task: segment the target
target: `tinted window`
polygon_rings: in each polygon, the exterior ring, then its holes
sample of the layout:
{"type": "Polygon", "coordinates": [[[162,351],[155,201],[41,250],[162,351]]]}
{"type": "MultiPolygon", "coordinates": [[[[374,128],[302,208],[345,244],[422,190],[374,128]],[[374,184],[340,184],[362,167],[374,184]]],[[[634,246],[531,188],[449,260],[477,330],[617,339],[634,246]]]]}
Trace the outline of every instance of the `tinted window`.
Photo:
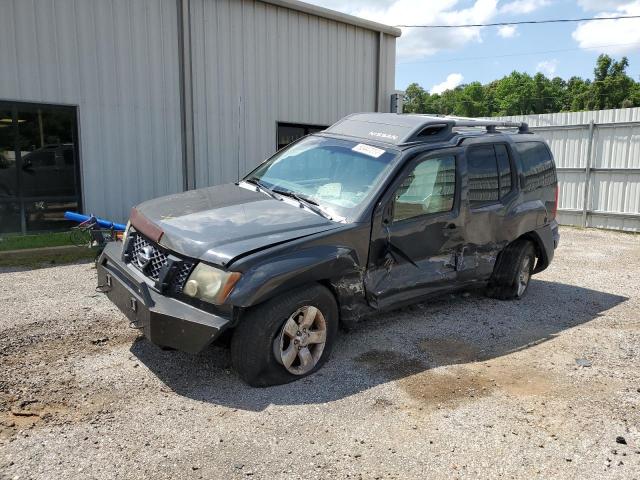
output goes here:
{"type": "Polygon", "coordinates": [[[469,203],[472,208],[494,203],[499,200],[499,185],[497,163],[493,145],[482,145],[484,146],[473,147],[467,151],[467,162],[469,194],[469,203]]]}
{"type": "Polygon", "coordinates": [[[539,188],[552,185],[556,183],[556,174],[553,160],[547,145],[541,142],[520,142],[515,144],[516,149],[520,155],[525,180],[524,191],[532,191],[539,188]]]}
{"type": "Polygon", "coordinates": [[[494,145],[495,152],[497,160],[499,175],[500,197],[502,198],[512,190],[512,178],[510,161],[507,148],[505,145],[497,144],[499,145],[494,145]]]}
{"type": "Polygon", "coordinates": [[[452,155],[444,157],[431,158],[419,163],[407,177],[396,193],[394,208],[394,221],[397,221],[428,214],[450,211],[453,207],[455,192],[455,159],[452,155]]]}

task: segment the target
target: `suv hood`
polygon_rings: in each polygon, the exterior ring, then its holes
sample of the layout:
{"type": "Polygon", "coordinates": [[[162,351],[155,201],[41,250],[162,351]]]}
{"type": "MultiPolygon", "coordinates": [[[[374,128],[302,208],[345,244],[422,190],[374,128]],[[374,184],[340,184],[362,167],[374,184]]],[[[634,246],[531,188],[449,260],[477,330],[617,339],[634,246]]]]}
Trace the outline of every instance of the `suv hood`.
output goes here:
{"type": "Polygon", "coordinates": [[[339,227],[339,223],[333,222],[299,206],[296,201],[276,200],[261,192],[231,184],[226,184],[162,197],[141,203],[135,209],[163,231],[160,243],[165,247],[180,254],[223,266],[227,266],[237,257],[266,248],[270,246],[339,227]]]}

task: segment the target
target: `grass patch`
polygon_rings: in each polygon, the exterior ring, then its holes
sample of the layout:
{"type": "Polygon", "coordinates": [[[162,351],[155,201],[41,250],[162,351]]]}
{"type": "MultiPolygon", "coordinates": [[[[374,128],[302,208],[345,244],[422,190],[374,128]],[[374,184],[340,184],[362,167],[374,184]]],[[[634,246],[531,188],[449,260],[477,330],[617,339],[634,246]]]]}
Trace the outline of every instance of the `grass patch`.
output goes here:
{"type": "Polygon", "coordinates": [[[18,250],[36,248],[40,248],[61,246],[72,245],[69,231],[63,232],[56,232],[28,235],[10,235],[0,236],[0,251],[18,250]]]}
{"type": "Polygon", "coordinates": [[[96,250],[78,247],[77,249],[70,250],[66,250],[62,252],[32,252],[18,253],[4,256],[0,256],[0,268],[11,268],[19,267],[31,269],[43,268],[72,263],[80,261],[94,261],[96,254],[96,250]]]}

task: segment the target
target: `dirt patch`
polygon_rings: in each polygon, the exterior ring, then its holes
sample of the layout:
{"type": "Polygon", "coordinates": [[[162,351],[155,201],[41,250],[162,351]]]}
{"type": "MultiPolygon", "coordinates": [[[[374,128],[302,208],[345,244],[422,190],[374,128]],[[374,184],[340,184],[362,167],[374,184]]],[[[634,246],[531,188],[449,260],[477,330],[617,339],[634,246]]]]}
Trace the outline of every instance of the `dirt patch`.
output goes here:
{"type": "Polygon", "coordinates": [[[557,388],[551,379],[530,368],[521,367],[516,364],[488,365],[476,365],[456,366],[448,368],[444,371],[436,370],[429,370],[400,380],[399,385],[413,398],[428,406],[454,408],[463,402],[498,393],[517,396],[547,395],[553,393],[557,388]]]}
{"type": "Polygon", "coordinates": [[[473,346],[457,339],[433,339],[420,342],[420,349],[428,352],[429,362],[400,352],[387,350],[374,350],[366,352],[355,358],[356,362],[363,364],[373,374],[384,375],[390,380],[397,380],[397,384],[415,400],[419,401],[423,407],[443,408],[455,408],[461,403],[497,393],[516,396],[548,395],[559,389],[558,380],[531,367],[520,365],[515,361],[507,361],[503,356],[498,360],[477,362],[484,357],[483,353],[473,346]],[[431,369],[442,365],[451,365],[443,368],[431,369]]]}

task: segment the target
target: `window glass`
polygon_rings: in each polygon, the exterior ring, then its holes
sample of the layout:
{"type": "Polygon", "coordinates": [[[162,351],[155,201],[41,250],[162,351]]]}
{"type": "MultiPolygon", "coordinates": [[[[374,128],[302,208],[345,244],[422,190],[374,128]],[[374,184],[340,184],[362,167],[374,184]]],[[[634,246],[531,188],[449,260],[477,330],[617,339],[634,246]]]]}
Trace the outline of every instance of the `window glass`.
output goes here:
{"type": "Polygon", "coordinates": [[[524,190],[528,192],[543,187],[552,185],[557,182],[554,163],[548,148],[543,142],[518,142],[514,145],[520,155],[525,181],[524,190]]]}
{"type": "Polygon", "coordinates": [[[77,211],[78,207],[77,201],[73,200],[65,201],[47,200],[39,201],[25,202],[26,227],[27,231],[33,231],[60,230],[70,228],[74,223],[64,218],[64,211],[77,211]]]}
{"type": "Polygon", "coordinates": [[[394,222],[423,215],[449,211],[453,208],[455,192],[455,157],[451,156],[428,159],[418,164],[412,172],[407,177],[396,193],[394,203],[394,222]]]}
{"type": "Polygon", "coordinates": [[[25,108],[18,110],[18,140],[21,157],[21,166],[20,170],[22,193],[23,197],[74,196],[76,187],[74,162],[68,163],[63,162],[63,150],[72,149],[74,113],[69,111],[48,110],[44,108],[25,108]]]}
{"type": "Polygon", "coordinates": [[[11,202],[4,200],[0,195],[0,234],[5,233],[10,233],[19,232],[21,229],[21,217],[20,204],[17,202],[11,202]]]}
{"type": "Polygon", "coordinates": [[[0,233],[57,229],[66,228],[69,224],[63,217],[64,210],[79,210],[80,204],[79,166],[75,148],[77,127],[76,109],[72,107],[16,102],[0,101],[0,233]]]}
{"type": "Polygon", "coordinates": [[[477,207],[497,202],[499,199],[499,186],[497,164],[496,157],[493,145],[484,145],[471,148],[467,151],[467,162],[469,193],[469,201],[471,208],[477,207]]]}
{"type": "Polygon", "coordinates": [[[512,190],[511,167],[507,148],[505,145],[497,144],[494,147],[498,165],[500,192],[500,197],[502,198],[512,190]]]}
{"type": "Polygon", "coordinates": [[[17,177],[15,147],[15,124],[12,117],[12,111],[9,109],[0,108],[0,199],[8,197],[13,197],[17,195],[16,189],[17,187],[17,177]]]}
{"type": "Polygon", "coordinates": [[[277,128],[277,149],[279,150],[298,139],[310,134],[322,131],[328,127],[299,124],[278,123],[277,128]]]}
{"type": "Polygon", "coordinates": [[[356,210],[380,183],[382,177],[397,156],[397,152],[371,146],[367,147],[356,142],[317,136],[309,136],[272,157],[247,176],[246,180],[260,181],[265,187],[275,190],[295,193],[309,198],[330,213],[335,213],[337,217],[352,217],[356,210]]]}

